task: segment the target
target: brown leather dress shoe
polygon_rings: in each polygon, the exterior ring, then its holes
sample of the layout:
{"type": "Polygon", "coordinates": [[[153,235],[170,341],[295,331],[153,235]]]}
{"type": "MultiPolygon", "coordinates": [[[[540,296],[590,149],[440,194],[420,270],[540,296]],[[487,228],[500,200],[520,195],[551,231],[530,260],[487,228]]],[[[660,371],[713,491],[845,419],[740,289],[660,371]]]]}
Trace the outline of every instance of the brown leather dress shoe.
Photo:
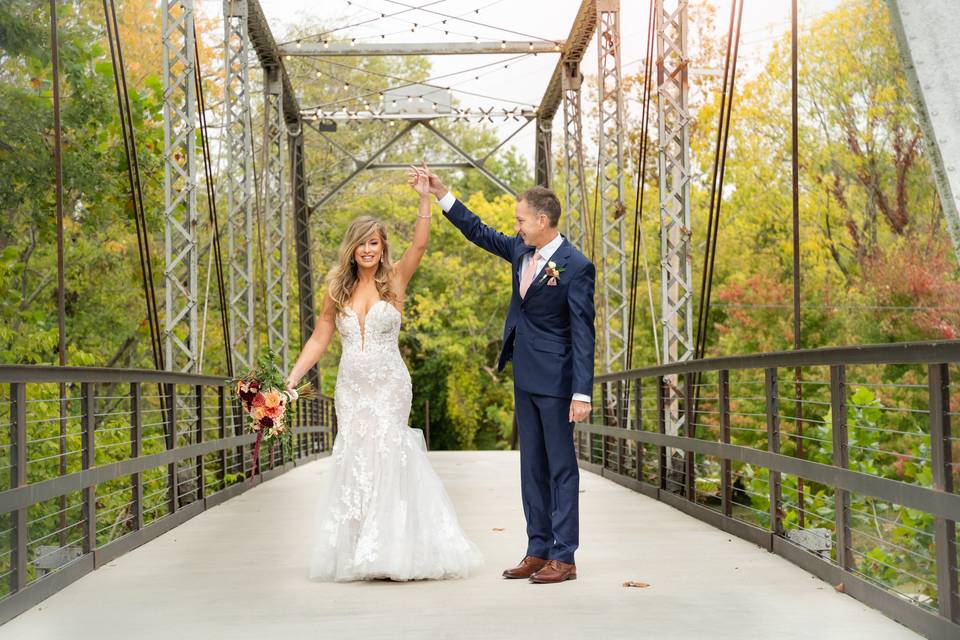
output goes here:
{"type": "Polygon", "coordinates": [[[544,567],[530,576],[530,582],[542,584],[548,583],[556,583],[576,579],[576,568],[575,564],[564,563],[556,560],[549,560],[544,567]]]}
{"type": "Polygon", "coordinates": [[[517,566],[506,570],[502,574],[504,578],[515,579],[523,579],[530,578],[534,573],[543,568],[547,561],[546,559],[540,558],[533,556],[525,556],[517,566]]]}

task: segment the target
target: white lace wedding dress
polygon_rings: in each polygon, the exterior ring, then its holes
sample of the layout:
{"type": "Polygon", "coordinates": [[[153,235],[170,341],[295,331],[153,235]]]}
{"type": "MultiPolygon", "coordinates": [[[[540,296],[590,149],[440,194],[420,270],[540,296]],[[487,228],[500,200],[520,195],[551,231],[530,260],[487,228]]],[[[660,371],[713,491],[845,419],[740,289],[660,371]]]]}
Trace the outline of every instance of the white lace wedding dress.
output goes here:
{"type": "Polygon", "coordinates": [[[385,578],[401,580],[457,578],[466,576],[482,562],[480,552],[460,528],[452,503],[428,460],[422,431],[408,427],[412,396],[411,378],[397,346],[402,316],[395,306],[382,300],[371,306],[362,329],[356,313],[349,308],[335,321],[343,342],[335,393],[338,433],[332,452],[332,477],[318,508],[309,577],[321,580],[346,581],[385,578]]]}

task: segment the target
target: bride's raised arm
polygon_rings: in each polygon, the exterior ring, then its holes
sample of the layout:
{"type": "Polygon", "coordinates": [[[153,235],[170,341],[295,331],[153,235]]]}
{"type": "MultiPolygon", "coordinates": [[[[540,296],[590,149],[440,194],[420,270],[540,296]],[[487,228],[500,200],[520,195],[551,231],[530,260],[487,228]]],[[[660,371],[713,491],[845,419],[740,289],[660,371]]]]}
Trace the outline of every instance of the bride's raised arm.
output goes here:
{"type": "Polygon", "coordinates": [[[304,345],[287,379],[287,389],[295,387],[303,376],[318,362],[325,352],[332,338],[335,328],[336,304],[330,295],[326,292],[323,308],[311,336],[304,345]]]}
{"type": "Polygon", "coordinates": [[[411,166],[411,170],[407,173],[408,183],[419,194],[419,205],[416,223],[412,243],[395,266],[399,281],[401,291],[405,291],[406,287],[419,265],[427,248],[430,234],[431,212],[431,198],[428,173],[425,162],[423,168],[419,169],[411,166]]]}

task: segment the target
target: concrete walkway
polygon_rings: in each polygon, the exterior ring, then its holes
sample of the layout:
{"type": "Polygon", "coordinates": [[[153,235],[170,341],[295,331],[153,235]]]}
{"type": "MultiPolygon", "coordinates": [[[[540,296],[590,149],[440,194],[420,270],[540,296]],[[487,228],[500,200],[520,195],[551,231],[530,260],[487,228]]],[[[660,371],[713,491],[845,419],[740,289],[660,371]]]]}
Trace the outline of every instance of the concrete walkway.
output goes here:
{"type": "Polygon", "coordinates": [[[486,564],[479,574],[466,580],[442,582],[325,584],[308,581],[306,567],[316,495],[330,472],[329,458],[297,468],[197,517],[85,577],[0,628],[0,639],[179,639],[410,638],[654,638],[869,638],[877,640],[918,636],[775,555],[712,528],[672,508],[584,471],[581,483],[581,548],[577,555],[579,580],[558,585],[540,585],[500,579],[501,570],[521,559],[526,545],[519,496],[519,459],[514,452],[437,452],[429,455],[457,507],[461,523],[485,554],[486,564]],[[650,583],[650,588],[623,588],[625,579],[650,583]]]}

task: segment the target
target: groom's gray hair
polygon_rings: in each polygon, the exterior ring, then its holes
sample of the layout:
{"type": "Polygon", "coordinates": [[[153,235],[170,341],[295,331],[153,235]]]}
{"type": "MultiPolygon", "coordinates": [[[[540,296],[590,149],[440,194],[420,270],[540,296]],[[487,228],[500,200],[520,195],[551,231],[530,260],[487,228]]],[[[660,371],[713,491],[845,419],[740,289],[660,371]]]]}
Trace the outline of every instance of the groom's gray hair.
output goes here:
{"type": "Polygon", "coordinates": [[[557,227],[561,213],[561,206],[558,198],[552,190],[543,186],[536,186],[526,190],[521,194],[518,200],[527,202],[529,206],[538,212],[547,216],[551,227],[557,227]]]}

